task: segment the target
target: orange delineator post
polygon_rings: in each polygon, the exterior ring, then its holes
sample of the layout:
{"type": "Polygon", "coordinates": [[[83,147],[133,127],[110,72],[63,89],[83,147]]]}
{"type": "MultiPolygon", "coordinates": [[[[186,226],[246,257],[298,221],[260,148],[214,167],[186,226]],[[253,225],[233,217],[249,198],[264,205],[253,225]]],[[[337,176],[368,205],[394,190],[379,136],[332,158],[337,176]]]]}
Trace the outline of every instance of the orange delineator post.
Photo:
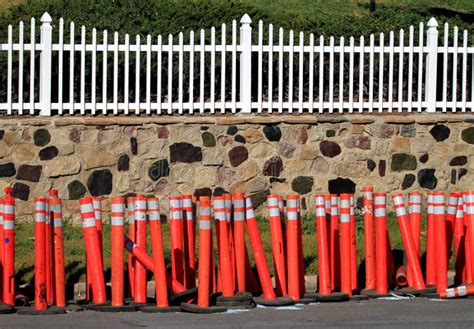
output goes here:
{"type": "MultiPolygon", "coordinates": [[[[414,241],[416,250],[416,254],[419,261],[420,253],[420,248],[421,226],[421,221],[422,199],[422,194],[418,192],[410,192],[409,195],[409,199],[408,203],[409,213],[410,226],[414,241]]],[[[413,288],[413,282],[411,270],[409,266],[406,266],[407,272],[407,277],[409,286],[413,288]]]]}
{"type": "Polygon", "coordinates": [[[388,293],[388,284],[387,280],[388,276],[387,274],[388,270],[387,257],[387,237],[386,230],[387,232],[386,217],[386,193],[374,193],[374,206],[375,228],[375,233],[376,237],[375,244],[376,270],[376,293],[380,295],[384,295],[388,293]]]}
{"type": "Polygon", "coordinates": [[[168,292],[166,278],[166,267],[164,255],[163,242],[158,198],[148,198],[147,204],[148,206],[148,213],[150,228],[152,246],[152,250],[154,266],[155,290],[156,292],[156,303],[157,307],[169,307],[168,298],[168,292]]]}
{"type": "Polygon", "coordinates": [[[3,198],[0,198],[0,237],[3,241],[0,241],[0,303],[2,303],[3,297],[3,273],[4,255],[4,251],[3,246],[4,248],[3,239],[4,216],[3,211],[3,198]]]}
{"type": "Polygon", "coordinates": [[[49,207],[49,201],[46,206],[46,223],[45,227],[46,231],[46,238],[45,236],[46,244],[45,252],[46,254],[45,258],[46,262],[46,296],[48,304],[53,305],[55,301],[54,290],[54,256],[53,225],[51,225],[52,219],[52,214],[49,207]]]}
{"type": "Polygon", "coordinates": [[[246,197],[245,201],[246,209],[246,221],[248,232],[249,238],[251,243],[255,261],[260,280],[261,286],[263,291],[263,295],[264,299],[269,300],[273,300],[277,298],[273,289],[269,272],[261,239],[256,217],[254,211],[250,197],[246,197]]]}
{"type": "Polygon", "coordinates": [[[366,279],[365,290],[371,290],[375,289],[375,284],[376,280],[375,275],[376,272],[375,267],[375,253],[374,230],[374,217],[373,213],[374,209],[373,200],[373,187],[363,187],[363,199],[364,233],[365,261],[365,273],[366,279]]]}
{"type": "Polygon", "coordinates": [[[474,294],[474,284],[466,284],[468,285],[464,285],[453,288],[447,289],[439,294],[441,299],[457,298],[467,296],[473,296],[474,294]]]}
{"type": "Polygon", "coordinates": [[[65,282],[64,252],[64,239],[62,223],[62,204],[61,199],[58,198],[58,191],[53,189],[49,193],[50,197],[49,202],[50,213],[52,216],[52,222],[54,236],[53,240],[54,246],[54,278],[55,300],[56,307],[66,307],[65,282]]]}
{"type": "Polygon", "coordinates": [[[350,217],[350,201],[351,195],[343,192],[340,196],[340,259],[341,281],[341,292],[348,294],[350,296],[352,296],[352,282],[351,275],[352,277],[351,262],[351,240],[350,217]]]}
{"type": "Polygon", "coordinates": [[[354,208],[354,196],[355,195],[351,194],[350,203],[350,222],[351,244],[351,285],[353,290],[357,290],[357,249],[356,228],[354,208]]]}
{"type": "Polygon", "coordinates": [[[281,226],[281,222],[278,195],[269,195],[267,198],[268,205],[270,229],[271,235],[273,260],[274,264],[275,280],[276,292],[278,296],[287,296],[286,277],[286,270],[285,253],[283,239],[283,234],[281,226]]]}
{"type": "Polygon", "coordinates": [[[331,283],[331,289],[335,290],[340,288],[340,260],[339,225],[339,206],[339,197],[335,194],[331,194],[331,211],[329,231],[330,231],[330,241],[329,239],[330,247],[330,261],[331,283]]]}
{"type": "Polygon", "coordinates": [[[211,259],[213,251],[211,240],[212,233],[211,216],[211,203],[209,197],[200,197],[199,202],[200,213],[199,224],[199,253],[198,286],[198,299],[197,304],[201,307],[209,307],[209,298],[211,275],[210,276],[211,266],[211,259]]]}
{"type": "Polygon", "coordinates": [[[103,229],[102,216],[102,212],[101,199],[97,197],[92,197],[93,204],[95,217],[96,221],[97,232],[99,240],[101,259],[103,265],[103,229]]]}
{"type": "Polygon", "coordinates": [[[399,266],[396,271],[395,277],[395,281],[398,286],[400,287],[404,287],[408,285],[407,273],[406,268],[404,265],[399,265],[399,266]]]}
{"type": "Polygon", "coordinates": [[[230,254],[229,247],[229,243],[228,236],[229,238],[227,218],[226,216],[225,199],[223,196],[216,196],[213,201],[214,215],[216,221],[219,228],[219,238],[218,240],[220,252],[219,253],[219,266],[221,278],[222,292],[223,296],[234,296],[234,293],[232,281],[232,274],[230,254]]]}
{"type": "MultiPolygon", "coordinates": [[[[134,242],[136,237],[135,230],[135,216],[134,212],[135,202],[135,197],[127,197],[127,208],[128,230],[128,236],[130,240],[134,242]]],[[[135,272],[136,260],[133,255],[129,253],[127,257],[128,275],[128,284],[130,295],[130,297],[134,298],[135,284],[135,272]]]]}
{"type": "Polygon", "coordinates": [[[412,269],[414,285],[414,289],[420,290],[425,288],[425,284],[423,278],[419,261],[417,256],[416,251],[415,245],[408,218],[405,208],[402,194],[393,194],[392,197],[399,225],[400,231],[405,249],[408,263],[412,269]]]}
{"type": "Polygon", "coordinates": [[[327,226],[325,206],[325,199],[323,194],[319,194],[315,196],[315,204],[316,222],[318,242],[318,286],[319,294],[326,295],[331,293],[331,285],[329,264],[329,260],[327,226]]]}
{"type": "Polygon", "coordinates": [[[436,285],[436,252],[435,227],[433,219],[433,192],[428,192],[427,213],[427,227],[426,250],[426,285],[436,285]]]}
{"type": "Polygon", "coordinates": [[[82,223],[82,228],[86,251],[87,267],[89,271],[92,289],[92,298],[94,304],[102,304],[106,303],[106,293],[102,262],[101,257],[99,240],[97,232],[96,222],[92,199],[91,197],[86,197],[81,199],[80,198],[80,203],[82,223]]]}
{"type": "Polygon", "coordinates": [[[195,278],[196,271],[195,264],[195,230],[194,207],[192,197],[191,195],[184,195],[182,198],[183,214],[184,212],[185,219],[183,227],[184,245],[184,249],[185,285],[187,289],[195,287],[195,278]]]}
{"type": "Polygon", "coordinates": [[[12,188],[8,186],[4,190],[6,194],[3,201],[3,213],[4,217],[3,230],[3,283],[3,303],[9,305],[14,305],[14,294],[15,282],[14,278],[15,272],[15,230],[14,226],[15,218],[15,200],[11,194],[12,192],[12,188]]]}
{"type": "Polygon", "coordinates": [[[437,283],[436,287],[438,293],[444,291],[448,288],[447,275],[447,269],[448,263],[447,258],[446,233],[445,206],[445,197],[444,192],[437,192],[433,194],[433,220],[435,225],[436,257],[437,279],[437,283]]]}
{"type": "Polygon", "coordinates": [[[182,284],[184,284],[183,252],[183,234],[182,211],[181,196],[170,196],[169,199],[170,217],[169,221],[170,225],[170,237],[171,257],[171,261],[172,277],[182,284]]]}
{"type": "Polygon", "coordinates": [[[474,274],[471,270],[471,264],[474,260],[471,258],[474,256],[471,252],[470,244],[471,246],[470,237],[470,231],[471,227],[469,217],[467,214],[467,204],[465,195],[463,193],[463,222],[465,235],[464,236],[464,249],[465,253],[464,280],[465,283],[474,283],[474,274]]]}
{"type": "MultiPolygon", "coordinates": [[[[135,199],[135,221],[136,245],[145,249],[146,249],[147,236],[146,215],[146,199],[143,195],[138,195],[135,199]]],[[[142,264],[138,262],[135,267],[135,288],[134,303],[146,303],[146,290],[147,286],[146,275],[146,268],[142,264]]]]}
{"type": "Polygon", "coordinates": [[[237,291],[236,290],[237,283],[236,274],[235,247],[233,229],[232,210],[232,196],[228,193],[223,194],[225,201],[226,217],[228,225],[228,231],[229,251],[232,274],[232,283],[233,291],[237,291]]]}
{"type": "Polygon", "coordinates": [[[468,244],[466,247],[469,251],[470,267],[470,273],[469,283],[474,283],[474,258],[473,260],[474,254],[474,191],[468,191],[464,193],[464,205],[465,209],[464,214],[464,219],[467,220],[467,230],[466,232],[468,244]]]}
{"type": "Polygon", "coordinates": [[[233,195],[233,202],[234,206],[233,208],[234,216],[233,214],[234,226],[234,239],[235,255],[236,267],[237,285],[236,290],[241,292],[246,291],[246,264],[245,260],[246,256],[245,233],[245,201],[243,193],[238,193],[233,195]]]}
{"type": "Polygon", "coordinates": [[[46,207],[47,199],[43,197],[36,197],[34,200],[35,236],[35,310],[46,310],[48,306],[46,298],[46,267],[45,254],[46,243],[45,239],[46,235],[45,229],[46,215],[46,207]]]}
{"type": "Polygon", "coordinates": [[[456,192],[451,192],[449,196],[448,203],[446,218],[446,237],[447,255],[447,259],[448,263],[451,256],[451,248],[453,241],[455,221],[458,201],[460,197],[460,193],[456,192]]]}
{"type": "Polygon", "coordinates": [[[298,247],[298,251],[299,281],[300,296],[302,296],[306,293],[305,280],[305,276],[304,253],[304,249],[302,241],[302,227],[301,208],[300,199],[299,195],[296,195],[297,199],[297,213],[298,219],[297,223],[298,227],[297,236],[298,247]]]}
{"type": "Polygon", "coordinates": [[[124,234],[125,198],[121,197],[113,197],[111,200],[111,284],[112,282],[111,288],[112,292],[111,301],[111,306],[123,306],[124,302],[124,261],[123,238],[124,234]]]}
{"type": "Polygon", "coordinates": [[[298,196],[294,195],[289,195],[287,198],[287,224],[286,228],[287,238],[286,240],[287,244],[287,264],[288,296],[296,301],[300,299],[301,294],[299,281],[300,281],[299,251],[298,234],[298,222],[300,219],[298,215],[298,196]]]}
{"type": "Polygon", "coordinates": [[[454,283],[457,285],[461,284],[465,279],[463,276],[465,273],[465,245],[464,241],[465,237],[464,221],[463,206],[463,198],[461,194],[458,200],[454,231],[454,241],[455,263],[455,276],[454,283]]]}

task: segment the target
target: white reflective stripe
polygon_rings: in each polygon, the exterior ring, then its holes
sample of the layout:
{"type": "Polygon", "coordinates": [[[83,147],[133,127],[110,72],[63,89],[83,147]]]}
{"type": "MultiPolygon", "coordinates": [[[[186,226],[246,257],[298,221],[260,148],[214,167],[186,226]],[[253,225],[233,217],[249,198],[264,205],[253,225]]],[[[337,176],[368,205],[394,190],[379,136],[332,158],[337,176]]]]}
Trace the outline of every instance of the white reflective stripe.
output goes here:
{"type": "Polygon", "coordinates": [[[354,209],[353,205],[351,205],[350,210],[350,215],[353,216],[354,214],[354,209]]]}
{"type": "Polygon", "coordinates": [[[151,209],[159,209],[159,201],[157,200],[149,200],[147,201],[148,203],[148,208],[151,209]]]}
{"type": "Polygon", "coordinates": [[[331,207],[331,216],[337,216],[338,214],[338,208],[336,207],[331,207]]]}
{"type": "Polygon", "coordinates": [[[403,205],[404,203],[402,196],[398,195],[393,197],[393,201],[394,205],[403,205]]]}
{"type": "Polygon", "coordinates": [[[284,204],[282,200],[281,201],[280,199],[278,204],[280,209],[283,210],[284,206],[284,204]]]}
{"type": "Polygon", "coordinates": [[[95,227],[96,225],[96,223],[95,218],[87,218],[83,220],[82,225],[83,228],[95,227]]]}
{"type": "Polygon", "coordinates": [[[315,205],[317,206],[319,205],[325,207],[326,203],[325,205],[325,201],[324,197],[316,197],[315,200],[315,205]]]}
{"type": "Polygon", "coordinates": [[[456,213],[456,219],[463,219],[464,216],[463,209],[458,209],[456,213]]]}
{"type": "Polygon", "coordinates": [[[246,219],[250,219],[255,218],[255,214],[253,209],[247,209],[246,212],[246,219]]]}
{"type": "Polygon", "coordinates": [[[135,200],[135,209],[139,209],[138,210],[142,209],[146,209],[146,200],[135,200]]]}
{"type": "Polygon", "coordinates": [[[34,207],[35,210],[41,210],[39,211],[43,210],[43,212],[46,208],[46,203],[44,202],[35,202],[34,207]]]}
{"type": "Polygon", "coordinates": [[[386,209],[384,208],[375,208],[374,213],[375,217],[385,217],[386,213],[386,209]]]}
{"type": "Polygon", "coordinates": [[[272,217],[278,217],[280,216],[280,212],[278,208],[270,208],[269,211],[269,216],[272,217]]]}
{"type": "Polygon", "coordinates": [[[318,208],[320,207],[316,208],[316,216],[319,217],[325,217],[326,215],[325,209],[323,208],[318,208]]]}
{"type": "Polygon", "coordinates": [[[449,288],[451,289],[446,289],[446,294],[447,298],[452,298],[456,297],[455,290],[454,288],[449,288]]]}
{"type": "Polygon", "coordinates": [[[111,219],[111,225],[114,226],[123,226],[124,222],[123,217],[118,217],[112,216],[111,219]]]}
{"type": "Polygon", "coordinates": [[[134,211],[134,202],[128,202],[127,205],[128,211],[134,211]]]}
{"type": "Polygon", "coordinates": [[[95,208],[100,208],[101,204],[101,201],[96,199],[93,199],[92,202],[95,208]]]}
{"type": "Polygon", "coordinates": [[[458,294],[459,296],[463,296],[467,295],[467,287],[465,286],[459,286],[458,289],[458,294]]]}
{"type": "Polygon", "coordinates": [[[409,198],[409,202],[412,203],[421,203],[421,195],[417,195],[419,194],[415,195],[410,195],[409,198]]]}
{"type": "Polygon", "coordinates": [[[328,210],[331,206],[331,204],[330,200],[326,200],[325,202],[325,206],[328,210]]]}
{"type": "Polygon", "coordinates": [[[54,227],[62,227],[62,219],[55,218],[54,221],[54,227]]]}
{"type": "Polygon", "coordinates": [[[350,221],[350,215],[348,214],[341,214],[340,217],[340,222],[343,223],[349,223],[350,221]]]}
{"type": "Polygon", "coordinates": [[[288,200],[287,201],[287,208],[296,208],[298,204],[297,200],[295,199],[290,199],[288,200]]]}
{"type": "Polygon", "coordinates": [[[149,219],[151,221],[160,220],[160,213],[156,211],[152,211],[148,213],[149,219]]]}
{"type": "Polygon", "coordinates": [[[384,196],[376,196],[374,200],[374,204],[377,205],[385,205],[386,201],[386,197],[384,196]]]}
{"type": "Polygon", "coordinates": [[[13,230],[14,228],[14,221],[12,221],[6,220],[8,221],[4,221],[3,226],[4,229],[7,230],[13,230]]]}
{"type": "Polygon", "coordinates": [[[449,199],[449,200],[448,204],[454,206],[456,206],[458,201],[458,198],[456,197],[451,196],[449,199]]]}
{"type": "Polygon", "coordinates": [[[94,212],[96,220],[101,221],[102,221],[102,215],[101,211],[96,211],[94,212]]]}
{"type": "Polygon", "coordinates": [[[468,214],[474,214],[474,206],[470,206],[466,205],[465,208],[465,212],[468,214]]]}
{"type": "Polygon", "coordinates": [[[193,220],[193,212],[191,211],[187,211],[186,214],[186,220],[191,221],[193,220]]]}
{"type": "Polygon", "coordinates": [[[365,192],[366,199],[368,200],[372,200],[373,198],[373,192],[365,192]]]}
{"type": "Polygon", "coordinates": [[[0,225],[3,225],[4,219],[3,221],[3,216],[0,216],[0,225]]]}
{"type": "Polygon", "coordinates": [[[178,199],[170,199],[170,208],[179,208],[181,204],[180,200],[178,199]]]}
{"type": "Polygon", "coordinates": [[[470,194],[465,194],[464,197],[464,202],[467,203],[474,203],[474,195],[470,194]]]}
{"type": "Polygon", "coordinates": [[[456,213],[457,207],[458,206],[449,206],[447,210],[448,215],[454,215],[456,213]]]}
{"type": "Polygon", "coordinates": [[[234,212],[234,221],[241,221],[245,220],[245,213],[243,212],[234,212]]]}
{"type": "Polygon", "coordinates": [[[200,207],[200,215],[203,216],[210,216],[211,212],[210,207],[200,207]]]}
{"type": "Polygon", "coordinates": [[[276,198],[268,198],[268,206],[273,206],[277,207],[278,205],[278,199],[276,198]]]}
{"type": "Polygon", "coordinates": [[[287,220],[297,220],[298,218],[298,213],[296,212],[288,212],[287,215],[287,220]]]}
{"type": "Polygon", "coordinates": [[[215,212],[214,215],[215,219],[221,221],[226,221],[227,219],[225,213],[226,212],[217,211],[219,212],[215,212]]]}
{"type": "Polygon", "coordinates": [[[345,199],[341,199],[340,209],[341,208],[349,208],[350,206],[350,201],[345,199]]]}
{"type": "Polygon", "coordinates": [[[433,198],[433,203],[438,204],[443,204],[445,203],[445,199],[443,195],[435,195],[433,198]]]}
{"type": "Polygon", "coordinates": [[[15,212],[15,206],[7,204],[5,204],[3,210],[4,214],[14,214],[15,212]]]}
{"type": "Polygon", "coordinates": [[[336,196],[332,196],[331,199],[331,204],[338,204],[338,197],[336,196]]]}
{"type": "Polygon", "coordinates": [[[429,214],[432,214],[433,210],[433,205],[432,204],[428,204],[427,211],[429,214]]]}
{"type": "Polygon", "coordinates": [[[122,204],[112,204],[111,207],[111,212],[117,212],[115,213],[120,212],[124,212],[124,205],[122,204]]]}
{"type": "Polygon", "coordinates": [[[216,209],[221,209],[225,208],[225,200],[221,199],[218,199],[213,201],[213,207],[216,209]]]}
{"type": "Polygon", "coordinates": [[[35,213],[34,218],[35,222],[44,222],[46,221],[46,217],[44,213],[35,213]]]}
{"type": "Polygon", "coordinates": [[[199,229],[204,230],[210,230],[211,226],[211,221],[206,220],[204,220],[199,221],[199,229]]]}
{"type": "Polygon", "coordinates": [[[433,214],[438,215],[444,215],[444,206],[434,206],[433,209],[433,214]]]}
{"type": "Polygon", "coordinates": [[[134,217],[135,216],[128,216],[128,220],[129,224],[133,224],[135,220],[134,217]]]}
{"type": "Polygon", "coordinates": [[[242,199],[236,199],[238,200],[234,200],[234,208],[242,208],[246,207],[244,205],[244,200],[242,199]]]}
{"type": "Polygon", "coordinates": [[[60,213],[62,209],[61,210],[61,205],[57,204],[55,205],[50,205],[50,211],[52,211],[54,213],[60,213]]]}
{"type": "Polygon", "coordinates": [[[93,207],[91,203],[85,203],[87,204],[82,204],[80,205],[80,209],[81,213],[89,213],[94,211],[93,207]]]}
{"type": "Polygon", "coordinates": [[[428,194],[428,199],[427,197],[428,202],[432,203],[433,199],[433,195],[432,194],[428,194]]]}
{"type": "Polygon", "coordinates": [[[183,207],[192,207],[192,199],[188,198],[190,199],[187,198],[185,199],[183,199],[182,202],[183,207]]]}
{"type": "Polygon", "coordinates": [[[180,210],[173,210],[171,213],[173,221],[174,220],[182,220],[182,211],[180,210]]]}
{"type": "Polygon", "coordinates": [[[413,204],[414,205],[410,205],[410,213],[421,213],[421,205],[413,204]]]}
{"type": "Polygon", "coordinates": [[[396,207],[396,212],[397,216],[405,216],[407,214],[405,209],[406,208],[402,206],[400,207],[396,207]]]}

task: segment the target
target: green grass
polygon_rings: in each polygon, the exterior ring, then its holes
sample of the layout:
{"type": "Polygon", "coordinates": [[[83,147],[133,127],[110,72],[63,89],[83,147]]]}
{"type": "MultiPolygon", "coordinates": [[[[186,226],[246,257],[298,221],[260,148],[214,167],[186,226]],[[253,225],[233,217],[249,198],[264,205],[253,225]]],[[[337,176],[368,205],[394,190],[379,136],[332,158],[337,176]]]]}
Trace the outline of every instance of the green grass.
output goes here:
{"type": "MultiPolygon", "coordinates": [[[[73,224],[68,220],[64,221],[65,267],[68,284],[85,280],[85,267],[84,246],[81,227],[73,224]]],[[[16,284],[30,283],[34,276],[34,226],[32,221],[17,221],[16,228],[16,284]]],[[[302,220],[303,239],[305,262],[305,273],[310,274],[316,274],[318,270],[317,261],[317,245],[315,224],[313,215],[303,215],[302,220]]],[[[268,265],[271,273],[273,274],[273,264],[269,223],[265,217],[259,217],[258,221],[268,265]]],[[[108,220],[104,220],[103,232],[104,260],[106,280],[110,278],[110,226],[108,220]]],[[[395,216],[391,213],[387,218],[387,224],[393,249],[404,250],[395,216]]],[[[364,243],[363,220],[361,214],[356,214],[357,246],[359,264],[364,258],[364,243]]],[[[169,232],[169,226],[165,223],[162,227],[165,246],[165,252],[166,264],[170,265],[169,232]]],[[[422,253],[425,249],[425,240],[424,227],[422,227],[422,236],[421,241],[422,253]]],[[[151,256],[151,242],[149,237],[148,242],[148,251],[151,256]]],[[[252,250],[247,238],[248,251],[252,250]]],[[[253,256],[250,252],[251,263],[254,264],[253,256]]],[[[455,264],[451,260],[451,268],[455,264]]]]}

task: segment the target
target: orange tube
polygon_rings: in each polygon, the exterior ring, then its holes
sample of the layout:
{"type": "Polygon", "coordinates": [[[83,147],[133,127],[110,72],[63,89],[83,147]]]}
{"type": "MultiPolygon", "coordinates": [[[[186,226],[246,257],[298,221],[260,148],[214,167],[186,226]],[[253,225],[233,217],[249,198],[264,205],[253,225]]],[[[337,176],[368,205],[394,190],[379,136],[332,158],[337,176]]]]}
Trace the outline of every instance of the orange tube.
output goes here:
{"type": "MultiPolygon", "coordinates": [[[[421,220],[422,198],[422,194],[418,192],[410,192],[409,195],[409,215],[410,225],[415,245],[416,250],[416,254],[419,261],[420,254],[421,220]]],[[[413,287],[413,282],[411,270],[409,266],[406,266],[407,272],[407,276],[408,282],[410,287],[413,287]]]]}
{"type": "Polygon", "coordinates": [[[280,215],[278,196],[276,195],[270,195],[267,197],[268,205],[269,217],[272,246],[273,261],[274,263],[275,278],[276,292],[278,296],[287,296],[286,277],[286,268],[284,246],[280,215]]]}
{"type": "Polygon", "coordinates": [[[319,194],[315,196],[315,206],[318,248],[318,276],[319,282],[318,286],[320,294],[325,295],[330,294],[331,292],[330,272],[329,265],[329,257],[327,236],[327,227],[325,205],[324,194],[319,194]]]}
{"type": "Polygon", "coordinates": [[[404,204],[403,198],[401,194],[393,194],[392,196],[402,238],[406,253],[407,259],[409,265],[412,269],[414,285],[414,288],[418,290],[425,288],[425,284],[423,278],[420,265],[416,252],[415,245],[412,233],[410,227],[404,204]]]}
{"type": "Polygon", "coordinates": [[[352,282],[351,275],[352,277],[351,262],[351,240],[350,217],[350,201],[351,195],[343,192],[340,196],[340,259],[341,281],[341,291],[352,297],[352,282]]]}
{"type": "Polygon", "coordinates": [[[51,225],[52,217],[52,213],[49,207],[49,202],[46,207],[47,207],[46,222],[45,226],[46,230],[46,235],[45,239],[46,243],[45,253],[46,267],[46,296],[48,304],[54,305],[55,301],[55,297],[54,295],[55,291],[54,286],[54,256],[53,225],[51,225]]]}
{"type": "Polygon", "coordinates": [[[210,282],[211,278],[210,274],[211,266],[211,256],[213,252],[211,241],[212,229],[211,220],[210,197],[200,197],[200,209],[199,232],[199,253],[198,286],[198,306],[203,307],[209,307],[209,298],[210,282]]]}
{"type": "Polygon", "coordinates": [[[106,293],[105,286],[102,263],[101,259],[99,239],[98,239],[96,223],[93,205],[91,197],[86,197],[79,200],[80,201],[82,224],[82,228],[86,250],[87,260],[87,266],[89,270],[92,288],[93,302],[95,304],[102,304],[106,303],[106,293]]]}
{"type": "Polygon", "coordinates": [[[46,207],[47,199],[43,197],[37,197],[34,199],[35,233],[35,310],[47,310],[46,289],[46,270],[45,253],[46,243],[45,238],[46,234],[45,230],[46,212],[46,207]]]}
{"type": "Polygon", "coordinates": [[[374,193],[374,212],[376,228],[375,226],[376,242],[375,248],[376,264],[376,294],[383,295],[388,293],[388,284],[387,280],[388,276],[387,274],[388,270],[387,261],[387,241],[386,208],[386,193],[374,193]]]}
{"type": "MultiPolygon", "coordinates": [[[[3,297],[3,272],[4,256],[4,252],[3,248],[4,246],[3,242],[0,242],[0,303],[2,303],[3,297]]],[[[3,206],[3,198],[0,198],[0,236],[3,240],[3,225],[4,221],[3,206]]]]}
{"type": "MultiPolygon", "coordinates": [[[[135,241],[136,236],[135,231],[135,216],[134,212],[135,202],[135,197],[127,197],[127,206],[128,228],[128,236],[131,241],[135,241]]],[[[133,298],[135,290],[135,270],[136,260],[133,255],[129,253],[127,257],[128,269],[128,278],[129,296],[133,298]]]]}
{"type": "Polygon", "coordinates": [[[300,296],[302,296],[306,293],[305,282],[305,276],[304,253],[304,249],[302,241],[302,219],[300,213],[301,208],[300,207],[300,197],[296,195],[297,199],[297,218],[298,216],[297,225],[297,232],[298,254],[298,264],[299,270],[298,269],[299,279],[298,281],[299,283],[300,296]]]}
{"type": "Polygon", "coordinates": [[[124,225],[124,214],[125,210],[124,208],[125,198],[121,197],[113,197],[111,200],[111,284],[112,291],[111,306],[122,306],[124,303],[124,252],[123,247],[124,225]]]}
{"type": "Polygon", "coordinates": [[[358,285],[357,278],[357,252],[356,229],[355,219],[354,206],[354,196],[352,193],[350,200],[350,223],[351,245],[351,282],[352,290],[356,290],[358,285]]]}
{"type": "Polygon", "coordinates": [[[447,289],[439,294],[441,299],[457,298],[467,296],[474,296],[474,284],[466,284],[468,285],[464,285],[453,288],[447,289]]]}
{"type": "MultiPolygon", "coordinates": [[[[145,249],[146,249],[147,236],[146,215],[146,197],[139,195],[135,199],[135,205],[134,209],[135,213],[135,223],[136,245],[145,249]]],[[[146,268],[142,264],[138,262],[135,267],[135,288],[134,303],[146,303],[146,290],[147,286],[146,273],[146,268]]]]}
{"type": "Polygon", "coordinates": [[[470,273],[468,272],[470,274],[468,278],[468,283],[474,283],[474,258],[473,260],[474,254],[474,191],[468,191],[464,193],[464,208],[465,206],[464,216],[465,222],[467,219],[467,227],[466,234],[468,243],[465,250],[468,250],[467,259],[469,259],[469,264],[466,263],[466,266],[469,265],[470,273]]]}
{"type": "Polygon", "coordinates": [[[150,228],[152,247],[154,270],[156,301],[157,307],[168,307],[168,292],[166,278],[166,267],[164,255],[163,242],[158,198],[148,198],[147,204],[148,206],[148,213],[150,228]]]}
{"type": "Polygon", "coordinates": [[[183,253],[183,234],[182,211],[181,196],[169,196],[170,213],[170,217],[169,221],[170,225],[170,237],[171,257],[171,261],[172,277],[182,284],[184,283],[183,253]]]}
{"type": "Polygon", "coordinates": [[[219,260],[219,266],[221,278],[222,292],[223,296],[233,296],[234,294],[232,282],[232,273],[230,255],[229,249],[228,232],[228,226],[226,214],[225,203],[225,198],[222,196],[216,196],[213,201],[214,215],[216,221],[219,228],[219,237],[218,242],[220,247],[219,260]]]}
{"type": "Polygon", "coordinates": [[[445,218],[445,199],[444,192],[437,192],[433,194],[433,221],[435,225],[436,249],[436,258],[437,280],[437,292],[439,293],[446,290],[448,285],[447,280],[447,267],[448,263],[447,258],[446,233],[446,228],[447,224],[445,218]]]}
{"type": "Polygon", "coordinates": [[[228,192],[223,194],[225,201],[226,217],[228,225],[228,230],[229,252],[231,265],[232,283],[233,291],[236,291],[236,271],[235,250],[233,230],[232,209],[232,197],[228,192]]]}
{"type": "Polygon", "coordinates": [[[331,194],[331,204],[330,231],[330,241],[329,239],[330,247],[330,261],[331,283],[331,289],[335,290],[340,288],[341,273],[340,270],[340,257],[339,234],[339,221],[338,214],[339,216],[338,207],[339,202],[337,194],[331,194]]]}
{"type": "Polygon", "coordinates": [[[451,192],[449,198],[447,211],[446,218],[446,238],[447,256],[447,260],[449,265],[449,260],[451,256],[451,249],[453,242],[454,231],[455,221],[457,209],[457,205],[461,194],[457,192],[451,192]]]}
{"type": "Polygon", "coordinates": [[[472,258],[473,256],[470,249],[470,237],[469,233],[470,227],[470,222],[469,217],[467,214],[467,207],[465,197],[463,194],[463,222],[465,235],[464,238],[465,263],[464,270],[464,282],[468,283],[472,283],[474,282],[473,278],[473,274],[471,270],[471,263],[473,262],[472,258]]]}
{"type": "Polygon", "coordinates": [[[436,285],[436,250],[435,227],[433,219],[433,206],[432,202],[433,196],[433,192],[428,192],[428,201],[427,206],[428,210],[427,217],[427,224],[426,259],[426,285],[436,285]]]}
{"type": "Polygon", "coordinates": [[[66,307],[65,282],[64,253],[64,239],[62,223],[62,204],[61,199],[58,198],[58,191],[53,189],[49,191],[50,197],[49,202],[50,212],[53,218],[51,222],[53,227],[54,239],[53,238],[54,246],[54,272],[55,294],[55,298],[56,306],[61,307],[66,307]]]}
{"type": "Polygon", "coordinates": [[[298,212],[298,201],[299,197],[295,195],[289,195],[287,198],[287,248],[287,265],[288,271],[287,275],[288,285],[288,294],[292,299],[296,301],[300,299],[301,294],[299,281],[300,279],[299,255],[298,230],[298,223],[299,219],[298,212]]]}
{"type": "Polygon", "coordinates": [[[3,231],[3,249],[4,253],[3,266],[3,303],[9,305],[14,305],[14,294],[15,282],[14,278],[15,272],[15,230],[14,226],[15,216],[15,200],[11,194],[12,192],[12,188],[8,186],[4,190],[6,194],[3,201],[3,212],[4,216],[3,231]]]}
{"type": "Polygon", "coordinates": [[[191,195],[184,195],[182,198],[183,212],[185,216],[185,225],[183,225],[184,249],[185,285],[187,289],[195,287],[195,279],[196,281],[195,272],[196,274],[195,265],[195,228],[194,211],[194,207],[191,195]]]}
{"type": "Polygon", "coordinates": [[[264,299],[269,300],[273,300],[277,298],[274,291],[272,285],[263,247],[257,222],[250,197],[246,197],[245,201],[246,209],[246,220],[249,237],[252,247],[259,277],[263,292],[264,299]]]}
{"type": "Polygon", "coordinates": [[[235,257],[236,263],[237,285],[237,291],[246,291],[246,264],[245,259],[246,255],[245,236],[245,214],[244,193],[238,193],[233,195],[233,199],[234,207],[233,206],[234,214],[233,218],[234,222],[234,237],[235,257]]]}
{"type": "Polygon", "coordinates": [[[454,250],[456,259],[455,262],[455,276],[454,283],[457,285],[461,284],[465,278],[462,277],[465,272],[465,241],[464,243],[465,237],[464,221],[463,208],[463,198],[461,194],[458,200],[454,232],[454,250]]]}
{"type": "Polygon", "coordinates": [[[363,195],[364,193],[363,201],[364,207],[363,211],[364,219],[364,236],[365,258],[365,268],[366,282],[365,289],[370,290],[375,289],[375,275],[376,271],[375,266],[375,252],[374,235],[373,196],[373,187],[363,187],[363,195]]]}
{"type": "Polygon", "coordinates": [[[402,287],[406,287],[408,284],[407,273],[406,269],[404,265],[400,265],[396,271],[395,281],[398,286],[402,287]]]}
{"type": "Polygon", "coordinates": [[[93,204],[95,217],[96,221],[97,232],[99,240],[100,250],[101,260],[103,265],[103,231],[102,214],[101,199],[97,197],[92,197],[93,204]]]}

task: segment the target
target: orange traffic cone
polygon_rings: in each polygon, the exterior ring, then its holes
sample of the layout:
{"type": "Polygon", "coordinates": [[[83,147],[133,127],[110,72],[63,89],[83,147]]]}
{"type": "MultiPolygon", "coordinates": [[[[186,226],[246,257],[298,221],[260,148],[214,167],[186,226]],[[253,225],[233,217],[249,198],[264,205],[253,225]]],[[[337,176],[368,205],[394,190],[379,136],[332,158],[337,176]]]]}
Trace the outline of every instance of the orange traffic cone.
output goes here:
{"type": "Polygon", "coordinates": [[[56,307],[66,308],[65,281],[64,254],[64,240],[62,222],[62,204],[61,199],[58,198],[58,191],[54,189],[50,190],[49,209],[52,216],[51,225],[52,223],[54,238],[53,237],[54,253],[54,266],[55,300],[56,307]]]}
{"type": "Polygon", "coordinates": [[[46,230],[45,226],[46,218],[46,207],[47,199],[43,197],[36,197],[34,200],[35,232],[35,310],[46,310],[48,306],[46,298],[46,262],[45,258],[46,254],[45,250],[46,248],[46,230]]]}

